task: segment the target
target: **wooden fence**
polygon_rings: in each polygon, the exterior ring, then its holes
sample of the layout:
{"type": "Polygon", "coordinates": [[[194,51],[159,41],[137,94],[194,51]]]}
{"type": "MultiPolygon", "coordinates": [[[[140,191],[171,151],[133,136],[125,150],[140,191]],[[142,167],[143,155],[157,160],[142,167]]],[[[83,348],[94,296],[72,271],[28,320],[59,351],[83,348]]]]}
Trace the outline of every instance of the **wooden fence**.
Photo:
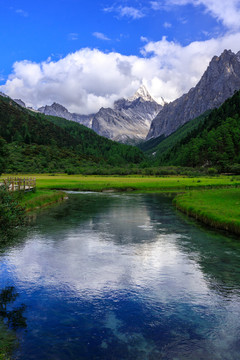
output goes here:
{"type": "Polygon", "coordinates": [[[30,191],[36,188],[36,179],[34,178],[20,178],[14,177],[16,178],[10,177],[6,179],[3,179],[3,183],[2,184],[6,186],[9,190],[10,191],[30,191]]]}

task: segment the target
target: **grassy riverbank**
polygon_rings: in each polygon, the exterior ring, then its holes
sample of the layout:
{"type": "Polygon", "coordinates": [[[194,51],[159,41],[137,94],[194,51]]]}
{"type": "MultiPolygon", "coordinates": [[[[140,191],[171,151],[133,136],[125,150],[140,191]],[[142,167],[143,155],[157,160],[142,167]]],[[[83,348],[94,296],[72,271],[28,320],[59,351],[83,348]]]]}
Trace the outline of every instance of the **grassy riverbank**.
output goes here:
{"type": "Polygon", "coordinates": [[[197,178],[178,176],[152,177],[134,176],[107,176],[57,175],[53,176],[47,175],[36,175],[38,187],[41,189],[58,189],[92,191],[127,191],[150,192],[184,192],[184,195],[178,195],[176,199],[177,207],[189,215],[195,217],[205,223],[215,228],[227,230],[240,235],[240,213],[238,203],[240,196],[240,177],[226,176],[199,177],[197,178]]]}
{"type": "Polygon", "coordinates": [[[177,208],[185,213],[189,216],[191,216],[212,227],[218,229],[226,230],[239,235],[240,233],[240,189],[236,188],[234,189],[230,188],[228,189],[220,189],[189,191],[183,194],[180,194],[175,197],[174,202],[177,208]]]}
{"type": "Polygon", "coordinates": [[[240,196],[240,177],[226,176],[209,176],[201,177],[171,176],[158,177],[142,176],[97,176],[67,175],[63,174],[45,175],[30,175],[37,178],[37,189],[36,193],[26,193],[21,203],[29,211],[62,200],[65,195],[61,190],[98,191],[127,191],[150,192],[180,192],[185,194],[176,196],[176,205],[179,209],[205,223],[216,228],[223,229],[239,234],[240,232],[240,215],[238,203],[240,196]]]}
{"type": "MultiPolygon", "coordinates": [[[[72,175],[59,174],[57,175],[35,175],[31,174],[30,177],[36,177],[37,181],[37,189],[77,190],[88,191],[100,191],[109,190],[126,191],[133,190],[142,192],[151,191],[172,191],[187,190],[197,188],[233,187],[240,186],[240,177],[220,176],[214,177],[199,177],[169,176],[162,177],[146,176],[94,176],[72,175]]],[[[23,177],[27,175],[20,175],[23,177]]]]}
{"type": "Polygon", "coordinates": [[[31,192],[25,193],[20,203],[26,210],[27,211],[31,211],[40,208],[42,208],[63,200],[66,195],[63,191],[44,190],[38,189],[37,188],[36,192],[31,192]]]}

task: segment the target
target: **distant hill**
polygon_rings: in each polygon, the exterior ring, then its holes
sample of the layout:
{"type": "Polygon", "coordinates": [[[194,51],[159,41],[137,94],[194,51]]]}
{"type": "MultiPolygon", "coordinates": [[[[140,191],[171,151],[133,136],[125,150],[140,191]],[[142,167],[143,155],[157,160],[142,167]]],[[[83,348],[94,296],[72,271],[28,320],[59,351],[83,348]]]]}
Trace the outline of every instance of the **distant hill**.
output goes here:
{"type": "Polygon", "coordinates": [[[163,108],[152,122],[151,127],[147,136],[147,140],[158,137],[162,135],[167,136],[177,130],[180,126],[202,114],[207,110],[219,107],[225,100],[233,95],[235,91],[240,89],[240,51],[236,55],[230,50],[225,50],[219,57],[215,56],[211,61],[207,69],[198,84],[187,93],[174,101],[164,106],[163,108]]]}
{"type": "Polygon", "coordinates": [[[159,145],[155,157],[156,162],[160,165],[172,165],[196,167],[197,166],[212,167],[216,167],[221,171],[227,171],[234,166],[240,170],[240,90],[230,98],[225,101],[224,104],[217,109],[212,110],[209,115],[199,121],[199,118],[192,121],[187,124],[170,136],[159,145]],[[192,130],[188,131],[189,125],[192,130]]]}
{"type": "Polygon", "coordinates": [[[30,171],[34,172],[67,171],[69,168],[76,169],[81,166],[86,165],[118,166],[124,166],[128,164],[133,164],[141,162],[144,157],[143,153],[138,149],[134,147],[117,143],[98,135],[93,131],[78,123],[60,118],[48,116],[25,109],[11,99],[7,97],[0,96],[0,136],[7,141],[10,153],[10,157],[8,167],[9,171],[30,171]]]}

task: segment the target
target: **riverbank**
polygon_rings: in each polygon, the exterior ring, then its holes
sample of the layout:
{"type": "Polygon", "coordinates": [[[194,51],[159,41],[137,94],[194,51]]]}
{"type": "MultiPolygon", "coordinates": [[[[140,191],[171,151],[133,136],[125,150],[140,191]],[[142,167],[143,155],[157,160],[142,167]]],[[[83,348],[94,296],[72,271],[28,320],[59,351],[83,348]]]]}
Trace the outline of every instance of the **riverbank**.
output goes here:
{"type": "Polygon", "coordinates": [[[237,200],[240,196],[240,177],[223,175],[219,176],[208,176],[195,178],[184,176],[174,176],[150,177],[135,175],[137,176],[89,176],[79,175],[51,174],[36,175],[30,174],[37,179],[37,189],[36,193],[29,193],[25,194],[22,204],[28,212],[62,200],[66,195],[62,190],[89,191],[107,192],[122,191],[134,191],[142,193],[151,192],[180,192],[184,195],[178,195],[175,199],[175,203],[178,209],[210,226],[219,229],[223,229],[238,234],[240,233],[240,212],[238,212],[237,200]]]}
{"type": "Polygon", "coordinates": [[[48,206],[49,206],[60,201],[63,201],[66,196],[66,194],[62,191],[45,190],[37,189],[36,192],[31,192],[25,193],[20,203],[24,208],[27,212],[31,211],[48,206]]]}
{"type": "Polygon", "coordinates": [[[183,194],[180,194],[175,197],[173,202],[179,210],[192,217],[213,228],[229,231],[237,235],[240,235],[240,189],[238,188],[234,189],[231,188],[227,189],[220,189],[189,191],[183,194]]]}

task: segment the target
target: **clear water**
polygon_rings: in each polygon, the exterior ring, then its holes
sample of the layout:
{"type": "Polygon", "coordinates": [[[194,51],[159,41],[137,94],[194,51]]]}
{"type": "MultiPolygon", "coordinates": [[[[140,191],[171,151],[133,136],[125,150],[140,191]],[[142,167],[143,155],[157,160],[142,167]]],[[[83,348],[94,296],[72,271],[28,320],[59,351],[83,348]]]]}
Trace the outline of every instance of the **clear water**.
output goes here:
{"type": "Polygon", "coordinates": [[[73,194],[68,201],[38,215],[31,226],[19,236],[18,242],[0,251],[0,289],[13,285],[19,294],[16,304],[24,303],[26,307],[27,329],[18,331],[20,346],[14,358],[24,360],[70,360],[87,359],[181,360],[236,360],[240,358],[240,242],[236,239],[203,228],[176,211],[168,198],[159,195],[73,194]]]}

